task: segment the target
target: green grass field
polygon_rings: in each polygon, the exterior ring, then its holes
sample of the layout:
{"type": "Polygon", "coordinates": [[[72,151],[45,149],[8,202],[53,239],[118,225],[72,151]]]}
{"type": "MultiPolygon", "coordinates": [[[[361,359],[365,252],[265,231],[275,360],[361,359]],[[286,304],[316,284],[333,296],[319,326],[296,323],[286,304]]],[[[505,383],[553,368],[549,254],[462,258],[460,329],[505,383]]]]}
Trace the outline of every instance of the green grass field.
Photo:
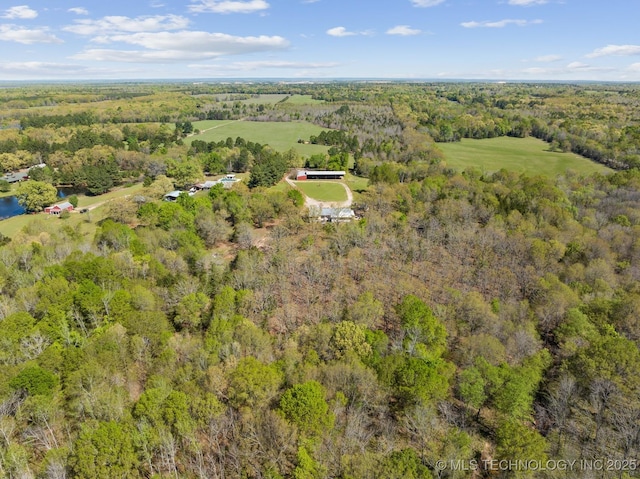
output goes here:
{"type": "Polygon", "coordinates": [[[291,95],[285,103],[290,104],[295,104],[299,105],[304,104],[320,104],[326,102],[323,100],[319,100],[313,99],[311,95],[291,95]]]}
{"type": "Polygon", "coordinates": [[[586,175],[596,172],[606,173],[612,171],[608,168],[576,154],[549,151],[549,144],[541,140],[530,137],[524,138],[500,137],[496,138],[479,140],[467,139],[453,143],[438,143],[438,147],[443,151],[447,166],[460,170],[470,167],[475,167],[486,173],[497,171],[503,168],[533,175],[557,176],[566,172],[567,168],[586,175]]]}
{"type": "Polygon", "coordinates": [[[235,101],[246,104],[276,104],[280,102],[291,104],[315,104],[324,103],[324,100],[314,100],[311,95],[290,95],[282,93],[280,94],[260,94],[259,96],[250,98],[245,100],[231,100],[227,98],[233,94],[219,94],[215,96],[221,101],[229,103],[235,103],[235,101]]]}
{"type": "Polygon", "coordinates": [[[0,231],[4,236],[12,237],[22,230],[25,226],[34,221],[57,222],[60,226],[67,225],[74,227],[82,223],[83,233],[92,234],[95,232],[95,223],[105,217],[101,209],[108,201],[119,198],[135,194],[141,191],[143,187],[142,182],[128,187],[124,187],[99,196],[92,196],[78,195],[78,205],[76,211],[86,207],[90,207],[99,204],[101,204],[86,214],[81,214],[74,211],[68,219],[63,220],[57,217],[40,213],[16,216],[4,220],[0,220],[0,231]]]}
{"type": "Polygon", "coordinates": [[[250,98],[246,100],[241,100],[241,103],[248,104],[275,104],[287,98],[288,94],[260,94],[259,96],[254,98],[250,98]]]}
{"type": "Polygon", "coordinates": [[[296,185],[304,194],[311,198],[319,201],[338,202],[346,201],[348,198],[345,190],[341,183],[323,181],[297,181],[296,185]]]}
{"type": "Polygon", "coordinates": [[[351,190],[355,194],[366,191],[369,185],[369,179],[367,178],[360,177],[347,173],[345,177],[344,181],[351,190]]]}
{"type": "Polygon", "coordinates": [[[46,231],[50,225],[58,227],[69,226],[75,229],[80,225],[81,234],[92,237],[95,233],[96,229],[96,223],[104,218],[102,207],[98,207],[87,214],[73,213],[66,219],[62,219],[56,216],[48,215],[42,213],[38,213],[26,215],[21,215],[0,221],[0,232],[7,237],[13,238],[28,225],[35,223],[42,224],[41,230],[46,231]]]}
{"type": "Polygon", "coordinates": [[[293,148],[302,156],[308,156],[319,153],[324,153],[328,152],[328,147],[321,145],[307,145],[297,143],[298,139],[308,140],[311,135],[317,135],[325,129],[309,123],[301,122],[255,122],[239,120],[205,120],[192,123],[195,129],[199,129],[201,133],[184,139],[185,143],[189,144],[194,140],[200,140],[208,142],[225,140],[229,137],[234,138],[241,137],[246,140],[263,144],[267,144],[277,151],[283,152],[293,148]]]}

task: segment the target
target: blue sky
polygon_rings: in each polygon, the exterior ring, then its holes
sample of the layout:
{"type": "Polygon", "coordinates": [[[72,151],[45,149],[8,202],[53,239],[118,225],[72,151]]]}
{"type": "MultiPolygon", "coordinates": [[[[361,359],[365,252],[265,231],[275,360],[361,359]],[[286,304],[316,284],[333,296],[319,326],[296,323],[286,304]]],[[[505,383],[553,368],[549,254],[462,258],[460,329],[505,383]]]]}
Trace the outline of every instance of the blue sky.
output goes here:
{"type": "Polygon", "coordinates": [[[456,79],[640,81],[640,0],[393,0],[154,0],[62,1],[40,0],[23,3],[4,2],[0,10],[0,80],[271,78],[318,79],[323,78],[456,79]]]}

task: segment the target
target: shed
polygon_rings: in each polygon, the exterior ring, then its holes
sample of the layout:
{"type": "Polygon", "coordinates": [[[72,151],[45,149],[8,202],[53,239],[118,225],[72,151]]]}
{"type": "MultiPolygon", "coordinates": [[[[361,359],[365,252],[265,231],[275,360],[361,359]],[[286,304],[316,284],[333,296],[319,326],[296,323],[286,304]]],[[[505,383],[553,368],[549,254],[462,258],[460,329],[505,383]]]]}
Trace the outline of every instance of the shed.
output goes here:
{"type": "Polygon", "coordinates": [[[173,191],[164,195],[164,200],[167,201],[176,201],[182,192],[183,191],[178,190],[174,190],[176,191],[173,191]]]}
{"type": "Polygon", "coordinates": [[[316,170],[308,170],[298,170],[296,176],[296,180],[319,180],[330,179],[339,180],[344,179],[345,171],[316,170]]]}
{"type": "Polygon", "coordinates": [[[219,181],[208,180],[203,183],[199,183],[195,185],[195,188],[199,190],[209,190],[219,183],[219,181]]]}
{"type": "Polygon", "coordinates": [[[69,202],[64,202],[47,207],[45,207],[44,212],[51,215],[58,215],[65,211],[69,211],[70,212],[74,210],[73,205],[69,202]]]}

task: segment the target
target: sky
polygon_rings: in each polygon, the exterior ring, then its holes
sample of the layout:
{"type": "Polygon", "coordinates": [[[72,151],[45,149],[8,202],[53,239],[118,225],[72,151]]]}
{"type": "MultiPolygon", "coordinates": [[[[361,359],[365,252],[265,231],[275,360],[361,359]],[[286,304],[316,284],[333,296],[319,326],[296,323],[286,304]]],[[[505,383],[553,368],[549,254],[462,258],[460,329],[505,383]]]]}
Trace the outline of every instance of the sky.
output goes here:
{"type": "Polygon", "coordinates": [[[256,79],[286,78],[300,81],[337,78],[441,80],[458,79],[470,80],[640,81],[640,0],[200,0],[41,0],[24,3],[5,0],[0,7],[0,81],[29,80],[209,79],[241,78],[256,79]]]}

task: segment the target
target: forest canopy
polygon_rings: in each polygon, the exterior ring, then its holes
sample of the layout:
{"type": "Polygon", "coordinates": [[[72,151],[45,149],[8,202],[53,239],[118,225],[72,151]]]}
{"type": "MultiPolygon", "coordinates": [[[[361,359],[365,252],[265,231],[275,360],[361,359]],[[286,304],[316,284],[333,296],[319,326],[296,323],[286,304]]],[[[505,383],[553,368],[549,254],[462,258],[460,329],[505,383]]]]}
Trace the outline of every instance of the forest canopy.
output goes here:
{"type": "Polygon", "coordinates": [[[0,166],[8,172],[42,163],[30,180],[10,188],[21,198],[41,197],[64,183],[80,187],[88,199],[130,183],[136,192],[64,220],[33,214],[18,233],[0,237],[0,474],[8,477],[443,478],[472,477],[476,465],[488,477],[635,477],[640,444],[640,253],[639,88],[634,85],[587,85],[450,83],[202,84],[144,84],[86,89],[79,85],[41,85],[1,89],[0,166]],[[438,143],[503,136],[542,138],[555,150],[572,151],[613,168],[609,174],[568,171],[556,176],[449,168],[438,143]],[[197,121],[217,117],[247,121],[311,122],[328,131],[300,141],[327,146],[326,155],[303,157],[294,146],[284,152],[243,137],[207,142],[198,139],[197,121]],[[310,164],[349,170],[343,184],[352,186],[357,219],[343,222],[315,222],[301,192],[282,179],[291,169],[310,164]],[[243,175],[241,182],[163,201],[166,192],[225,174],[243,175]],[[575,461],[569,471],[490,468],[500,461],[575,461]],[[259,102],[261,94],[310,95],[323,102],[259,102]],[[587,465],[602,459],[613,461],[611,470],[588,470],[587,465]],[[27,108],[9,108],[19,100],[27,108]]]}

